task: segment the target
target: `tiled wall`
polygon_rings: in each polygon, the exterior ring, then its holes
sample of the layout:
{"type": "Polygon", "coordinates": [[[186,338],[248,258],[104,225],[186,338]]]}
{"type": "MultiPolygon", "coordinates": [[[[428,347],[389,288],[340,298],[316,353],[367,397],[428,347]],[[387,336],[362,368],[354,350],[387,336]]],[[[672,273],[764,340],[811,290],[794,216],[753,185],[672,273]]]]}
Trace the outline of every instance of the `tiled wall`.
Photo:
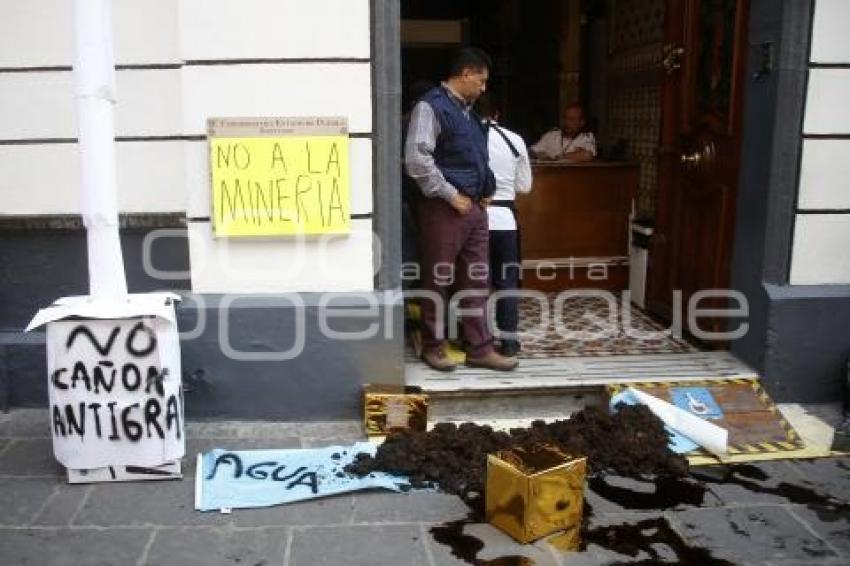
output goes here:
{"type": "Polygon", "coordinates": [[[802,133],[803,141],[790,279],[791,284],[850,284],[850,253],[847,246],[850,241],[850,103],[850,42],[847,38],[846,22],[850,21],[850,3],[846,0],[816,0],[813,24],[805,114],[802,133]]]}
{"type": "Polygon", "coordinates": [[[663,47],[664,27],[664,0],[610,0],[610,11],[608,100],[607,123],[602,132],[604,139],[611,143],[619,139],[627,140],[627,156],[641,163],[638,209],[640,215],[651,217],[654,211],[654,198],[657,182],[657,154],[660,132],[661,107],[660,103],[661,87],[659,72],[663,47]]]}

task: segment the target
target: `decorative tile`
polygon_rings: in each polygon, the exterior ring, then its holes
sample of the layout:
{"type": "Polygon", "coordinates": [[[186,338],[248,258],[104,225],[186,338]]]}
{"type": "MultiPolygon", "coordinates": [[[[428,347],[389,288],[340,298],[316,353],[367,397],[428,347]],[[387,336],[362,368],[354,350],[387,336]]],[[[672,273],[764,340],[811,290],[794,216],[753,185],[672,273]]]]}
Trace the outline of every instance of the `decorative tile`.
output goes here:
{"type": "Polygon", "coordinates": [[[694,352],[699,350],[681,338],[665,335],[663,327],[634,305],[625,313],[622,309],[622,302],[618,300],[616,311],[611,315],[608,303],[600,297],[576,296],[570,297],[564,302],[557,319],[555,315],[556,293],[547,293],[549,325],[541,325],[541,303],[530,298],[520,298],[518,331],[522,345],[519,358],[539,358],[573,356],[596,356],[694,352]]]}
{"type": "Polygon", "coordinates": [[[610,143],[625,139],[627,146],[627,157],[640,163],[639,188],[637,208],[640,216],[652,217],[655,208],[654,197],[657,185],[657,154],[660,136],[661,103],[660,98],[662,49],[664,33],[664,0],[616,0],[612,5],[610,14],[612,25],[610,36],[608,118],[603,137],[610,143]]]}

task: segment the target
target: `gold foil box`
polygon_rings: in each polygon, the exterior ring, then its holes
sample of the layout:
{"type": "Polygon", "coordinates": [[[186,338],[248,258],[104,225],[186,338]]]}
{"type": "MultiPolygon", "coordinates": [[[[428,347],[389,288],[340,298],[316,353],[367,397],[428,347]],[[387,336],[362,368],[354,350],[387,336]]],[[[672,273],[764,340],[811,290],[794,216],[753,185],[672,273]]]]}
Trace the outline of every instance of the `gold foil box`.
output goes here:
{"type": "Polygon", "coordinates": [[[485,507],[487,521],[508,534],[521,543],[525,544],[557,531],[567,531],[571,547],[562,550],[575,550],[578,545],[578,533],[582,516],[586,470],[586,458],[573,458],[550,446],[539,446],[531,449],[517,448],[488,455],[485,507]]]}
{"type": "Polygon", "coordinates": [[[368,436],[382,436],[390,433],[408,430],[415,431],[425,431],[427,422],[428,396],[422,392],[421,388],[408,386],[380,385],[364,385],[364,425],[368,436]]]}

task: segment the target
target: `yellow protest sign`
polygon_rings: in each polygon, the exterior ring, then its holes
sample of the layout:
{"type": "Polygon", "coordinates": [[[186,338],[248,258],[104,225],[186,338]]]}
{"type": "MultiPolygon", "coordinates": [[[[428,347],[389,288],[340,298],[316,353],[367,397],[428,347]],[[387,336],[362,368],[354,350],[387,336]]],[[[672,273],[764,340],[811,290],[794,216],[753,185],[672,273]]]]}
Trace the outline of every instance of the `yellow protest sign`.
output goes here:
{"type": "Polygon", "coordinates": [[[337,234],[350,232],[350,182],[347,125],[344,118],[270,118],[266,119],[210,119],[209,142],[213,208],[213,227],[216,236],[268,236],[294,234],[337,234]]]}

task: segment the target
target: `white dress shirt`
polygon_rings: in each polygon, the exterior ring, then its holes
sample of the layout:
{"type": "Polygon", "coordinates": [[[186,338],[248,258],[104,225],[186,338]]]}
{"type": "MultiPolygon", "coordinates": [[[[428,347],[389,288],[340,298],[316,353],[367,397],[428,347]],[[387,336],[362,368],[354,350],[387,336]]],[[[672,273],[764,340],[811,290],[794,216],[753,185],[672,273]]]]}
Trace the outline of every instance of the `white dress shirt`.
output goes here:
{"type": "MultiPolygon", "coordinates": [[[[532,173],[526,145],[519,135],[501,126],[496,125],[507,137],[519,153],[515,158],[505,139],[492,126],[489,128],[488,141],[489,165],[494,174],[496,182],[496,190],[492,198],[494,200],[515,200],[516,195],[527,193],[532,189],[532,173]]],[[[511,210],[501,206],[487,207],[489,230],[517,230],[516,220],[511,210]]]]}
{"type": "Polygon", "coordinates": [[[530,147],[535,154],[553,159],[558,159],[563,158],[564,154],[580,149],[587,150],[595,156],[597,155],[595,138],[593,134],[589,132],[580,133],[572,138],[568,137],[559,129],[553,129],[542,136],[538,142],[530,147]]]}

